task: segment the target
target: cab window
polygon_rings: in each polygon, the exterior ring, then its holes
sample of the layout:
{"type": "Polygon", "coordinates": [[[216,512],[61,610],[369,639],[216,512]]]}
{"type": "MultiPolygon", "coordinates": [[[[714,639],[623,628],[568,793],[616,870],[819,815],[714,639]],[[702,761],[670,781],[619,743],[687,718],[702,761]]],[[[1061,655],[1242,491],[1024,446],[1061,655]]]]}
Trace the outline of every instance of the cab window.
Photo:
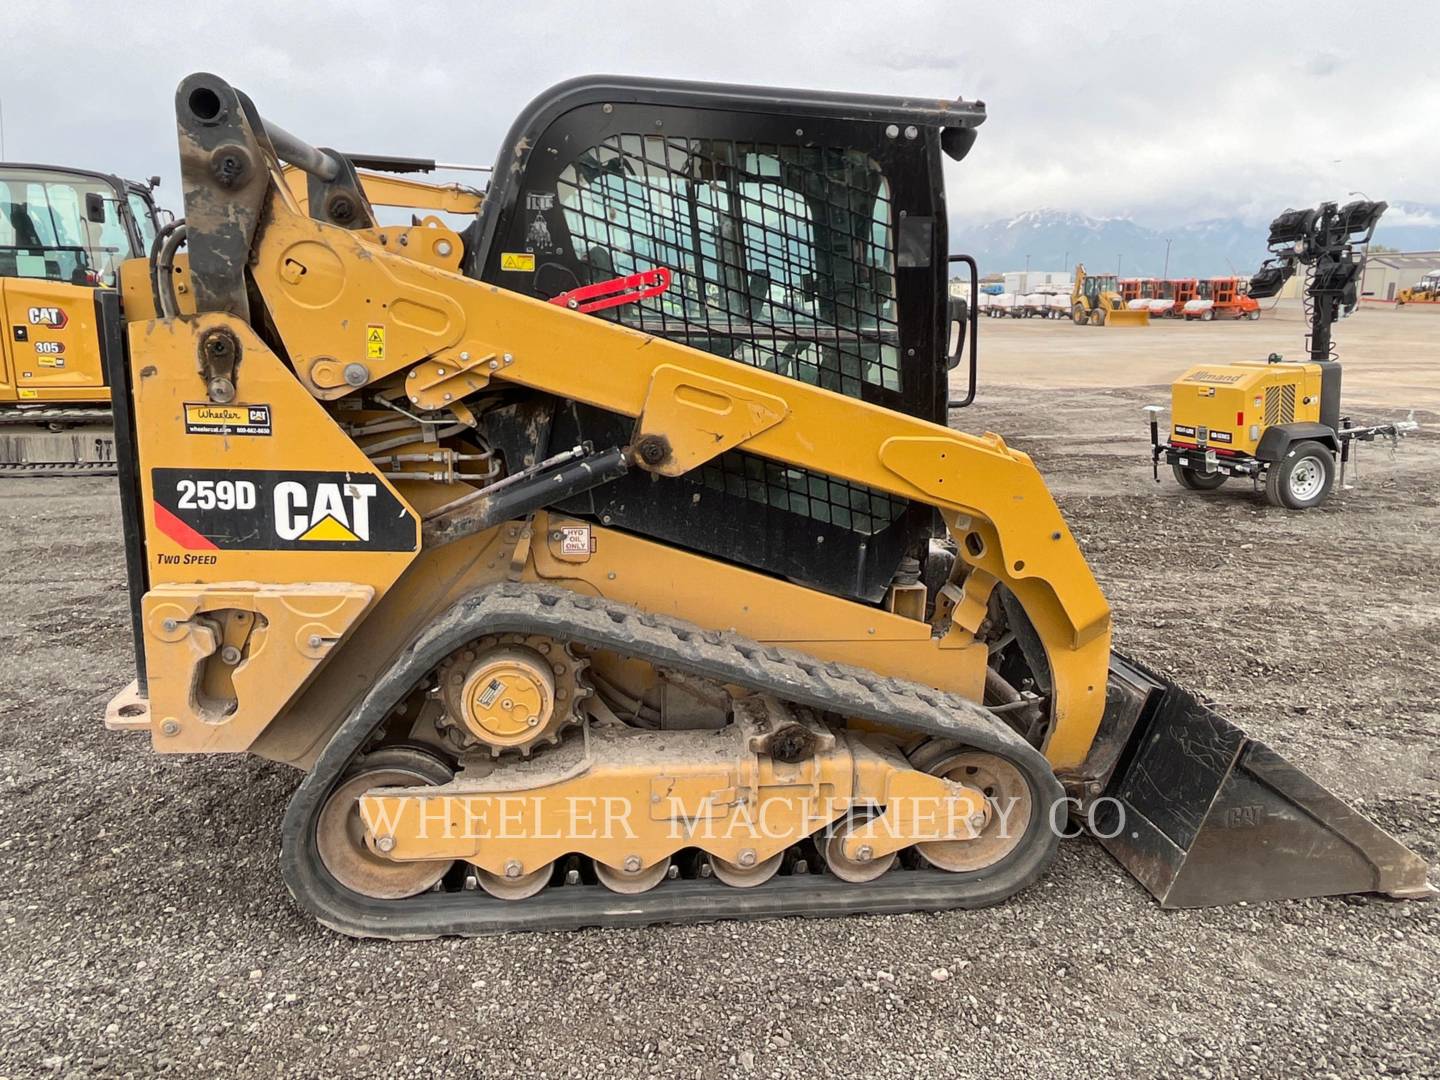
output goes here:
{"type": "MultiPolygon", "coordinates": [[[[663,266],[673,271],[672,288],[656,299],[617,310],[613,316],[729,358],[858,398],[866,385],[901,391],[893,211],[889,182],[874,159],[853,148],[762,144],[620,133],[585,151],[560,174],[556,189],[572,245],[595,281],[663,266]]],[[[538,212],[529,241],[542,251],[555,240],[538,212]]]]}
{"type": "Polygon", "coordinates": [[[156,226],[153,207],[147,198],[137,191],[130,191],[127,196],[130,211],[139,231],[141,243],[141,250],[135,254],[143,257],[150,251],[156,235],[156,226]]]}
{"type": "Polygon", "coordinates": [[[114,191],[106,182],[46,171],[14,171],[0,174],[0,275],[60,281],[78,285],[115,285],[119,263],[132,255],[132,244],[114,191]],[[87,195],[98,196],[103,210],[103,221],[89,221],[86,211],[87,195]]]}

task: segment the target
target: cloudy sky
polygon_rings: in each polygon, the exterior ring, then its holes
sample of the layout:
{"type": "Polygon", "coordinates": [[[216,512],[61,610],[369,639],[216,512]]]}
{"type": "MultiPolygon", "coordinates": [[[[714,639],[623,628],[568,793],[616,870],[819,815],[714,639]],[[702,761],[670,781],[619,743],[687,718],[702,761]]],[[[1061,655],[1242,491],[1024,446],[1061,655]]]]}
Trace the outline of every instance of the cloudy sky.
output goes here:
{"type": "Polygon", "coordinates": [[[985,100],[991,113],[975,150],[948,178],[956,216],[983,220],[1044,206],[1165,225],[1225,214],[1267,221],[1278,208],[1362,191],[1392,201],[1440,204],[1440,5],[1311,2],[1176,3],[926,0],[667,3],[322,0],[112,3],[66,0],[5,0],[12,43],[0,74],[6,156],[11,160],[48,161],[164,178],[162,201],[175,205],[177,171],[172,102],[175,85],[190,70],[212,70],[249,92],[261,111],[312,142],[361,151],[488,163],[516,111],[545,87],[572,75],[599,71],[985,100]]]}

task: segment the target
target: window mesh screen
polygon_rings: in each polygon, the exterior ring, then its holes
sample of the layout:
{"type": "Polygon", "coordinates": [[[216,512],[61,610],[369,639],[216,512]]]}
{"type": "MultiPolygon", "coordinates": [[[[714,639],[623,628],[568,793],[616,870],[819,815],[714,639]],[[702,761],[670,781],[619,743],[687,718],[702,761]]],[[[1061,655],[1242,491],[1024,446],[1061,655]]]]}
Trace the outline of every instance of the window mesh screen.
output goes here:
{"type": "MultiPolygon", "coordinates": [[[[769,144],[621,133],[583,152],[559,174],[556,193],[578,258],[594,282],[664,266],[673,274],[666,294],[601,313],[639,329],[857,399],[867,386],[898,392],[902,388],[896,291],[893,215],[889,184],[875,160],[854,149],[769,144]]],[[[882,530],[905,513],[904,499],[734,450],[686,477],[707,487],[867,535],[882,530]]]]}
{"type": "Polygon", "coordinates": [[[578,256],[597,281],[665,265],[673,272],[672,286],[663,296],[615,310],[614,316],[649,332],[682,340],[695,347],[858,398],[865,383],[897,392],[901,387],[890,187],[876,162],[855,150],[625,134],[614,136],[583,153],[560,174],[556,191],[578,256]]]}
{"type": "Polygon", "coordinates": [[[814,520],[868,535],[884,529],[903,513],[906,503],[885,493],[822,474],[779,464],[757,456],[733,450],[713,460],[700,468],[699,482],[708,488],[808,517],[814,520]]]}

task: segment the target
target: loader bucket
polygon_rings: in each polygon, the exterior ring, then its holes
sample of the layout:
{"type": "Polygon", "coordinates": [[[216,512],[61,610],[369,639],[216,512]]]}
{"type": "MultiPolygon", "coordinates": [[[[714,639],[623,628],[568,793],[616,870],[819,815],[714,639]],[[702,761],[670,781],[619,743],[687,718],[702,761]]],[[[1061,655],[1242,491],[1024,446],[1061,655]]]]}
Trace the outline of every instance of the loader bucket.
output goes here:
{"type": "Polygon", "coordinates": [[[1113,655],[1106,720],[1100,734],[1115,751],[1106,794],[1094,807],[1094,830],[1102,845],[1168,909],[1255,901],[1374,892],[1398,898],[1434,897],[1425,861],[1264,744],[1252,738],[1187,691],[1121,657],[1113,655]]]}
{"type": "Polygon", "coordinates": [[[1134,310],[1136,309],[1121,308],[1107,312],[1106,325],[1114,327],[1145,326],[1150,325],[1150,312],[1145,309],[1134,310]]]}

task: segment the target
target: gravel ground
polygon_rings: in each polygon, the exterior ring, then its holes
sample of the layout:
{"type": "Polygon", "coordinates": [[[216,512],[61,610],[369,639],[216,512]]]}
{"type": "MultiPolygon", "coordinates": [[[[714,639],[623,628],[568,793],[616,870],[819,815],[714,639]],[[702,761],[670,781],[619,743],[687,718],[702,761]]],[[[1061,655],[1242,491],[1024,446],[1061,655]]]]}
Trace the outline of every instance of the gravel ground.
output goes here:
{"type": "MultiPolygon", "coordinates": [[[[0,661],[0,1003],[0,1077],[153,1075],[398,1076],[462,1075],[893,1076],[1356,1076],[1440,1074],[1440,905],[1336,898],[1166,913],[1090,840],[1066,842],[1048,878],[1010,903],[984,912],[542,935],[413,944],[355,943],[318,928],[292,906],[278,877],[279,820],[298,774],[254,759],[155,757],[142,738],[106,733],[99,720],[107,697],[131,676],[116,504],[104,480],[0,482],[0,557],[11,567],[0,661]]],[[[1116,609],[1117,645],[1220,701],[1231,714],[1431,860],[1439,859],[1440,667],[1440,436],[1422,431],[1392,462],[1383,451],[1365,457],[1362,487],[1302,516],[1269,509],[1243,489],[1198,496],[1149,480],[1144,443],[1095,437],[1139,428],[1138,404],[1158,391],[1050,391],[989,386],[963,426],[996,429],[1038,457],[1116,609]]]]}

